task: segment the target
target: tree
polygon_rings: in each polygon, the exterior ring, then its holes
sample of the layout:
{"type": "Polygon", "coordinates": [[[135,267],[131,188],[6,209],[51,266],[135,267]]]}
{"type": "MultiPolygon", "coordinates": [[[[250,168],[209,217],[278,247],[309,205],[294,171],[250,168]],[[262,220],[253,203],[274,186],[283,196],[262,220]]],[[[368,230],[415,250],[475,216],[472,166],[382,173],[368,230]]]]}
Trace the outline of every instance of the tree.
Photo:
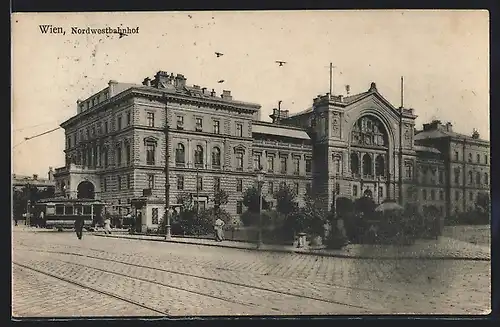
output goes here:
{"type": "Polygon", "coordinates": [[[217,191],[216,191],[214,195],[214,207],[216,210],[220,209],[220,206],[225,205],[229,202],[228,201],[229,196],[227,192],[225,190],[221,189],[217,191]]]}
{"type": "Polygon", "coordinates": [[[305,229],[304,231],[316,236],[322,235],[324,231],[324,225],[326,222],[328,215],[328,213],[323,210],[321,205],[312,197],[306,196],[305,201],[305,205],[300,211],[304,218],[305,222],[305,229]]]}
{"type": "MultiPolygon", "coordinates": [[[[260,207],[259,191],[254,185],[253,187],[247,188],[244,193],[242,203],[247,207],[249,212],[255,213],[259,213],[260,207]]],[[[262,199],[262,208],[263,210],[267,210],[269,208],[269,204],[267,202],[263,197],[262,199]]]]}
{"type": "Polygon", "coordinates": [[[341,217],[345,217],[346,215],[351,214],[354,210],[354,205],[353,201],[348,198],[344,197],[338,197],[336,200],[336,212],[337,216],[341,217]]]}
{"type": "Polygon", "coordinates": [[[490,210],[490,198],[489,194],[484,192],[479,192],[476,199],[476,206],[483,212],[489,214],[490,210]]]}
{"type": "Polygon", "coordinates": [[[276,208],[278,212],[283,214],[288,215],[293,212],[298,208],[298,204],[295,200],[296,196],[295,192],[291,188],[291,187],[285,184],[281,186],[279,190],[274,194],[275,199],[277,200],[277,204],[276,208]]]}

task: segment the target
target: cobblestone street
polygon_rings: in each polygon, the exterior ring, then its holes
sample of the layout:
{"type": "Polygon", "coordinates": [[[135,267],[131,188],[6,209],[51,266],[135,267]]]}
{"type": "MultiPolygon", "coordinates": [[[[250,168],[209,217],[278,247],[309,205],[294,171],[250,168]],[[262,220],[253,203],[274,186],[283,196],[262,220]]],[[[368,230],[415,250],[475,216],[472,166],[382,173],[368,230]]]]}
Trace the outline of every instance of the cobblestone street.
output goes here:
{"type": "Polygon", "coordinates": [[[490,261],[407,259],[403,260],[338,258],[289,253],[260,252],[237,249],[99,237],[85,234],[81,241],[72,233],[13,231],[13,313],[14,317],[39,316],[128,316],[233,315],[368,314],[477,314],[488,313],[490,306],[490,261]]]}

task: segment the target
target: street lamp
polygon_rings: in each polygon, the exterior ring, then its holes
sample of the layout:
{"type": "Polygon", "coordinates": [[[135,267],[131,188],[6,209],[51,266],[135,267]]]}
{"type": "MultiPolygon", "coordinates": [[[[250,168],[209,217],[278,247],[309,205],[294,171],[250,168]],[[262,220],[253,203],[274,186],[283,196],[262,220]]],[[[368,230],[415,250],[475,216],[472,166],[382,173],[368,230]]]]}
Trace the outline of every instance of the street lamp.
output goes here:
{"type": "Polygon", "coordinates": [[[264,181],[264,173],[262,169],[262,167],[261,166],[257,173],[258,190],[259,194],[259,230],[257,248],[261,248],[263,243],[262,240],[262,208],[263,206],[262,189],[264,181]]]}
{"type": "Polygon", "coordinates": [[[170,215],[169,208],[170,210],[169,199],[169,190],[170,186],[169,181],[169,128],[167,110],[167,98],[164,93],[163,99],[165,106],[165,112],[166,116],[164,134],[165,132],[165,166],[164,170],[165,174],[165,201],[166,225],[166,229],[165,240],[171,240],[171,232],[170,215]]]}

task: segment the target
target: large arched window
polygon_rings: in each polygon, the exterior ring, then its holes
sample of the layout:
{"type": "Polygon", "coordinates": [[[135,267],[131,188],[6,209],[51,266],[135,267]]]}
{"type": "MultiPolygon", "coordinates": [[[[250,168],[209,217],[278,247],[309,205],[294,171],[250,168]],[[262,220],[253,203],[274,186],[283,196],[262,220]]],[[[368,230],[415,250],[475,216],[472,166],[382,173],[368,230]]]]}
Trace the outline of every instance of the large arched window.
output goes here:
{"type": "Polygon", "coordinates": [[[352,153],[351,156],[351,173],[354,175],[359,175],[359,159],[357,154],[356,153],[352,153]]]}
{"type": "Polygon", "coordinates": [[[469,171],[468,176],[469,174],[469,184],[473,184],[473,175],[472,171],[469,171]]]}
{"type": "Polygon", "coordinates": [[[354,145],[362,145],[377,146],[388,147],[388,139],[386,134],[385,129],[380,120],[372,116],[364,116],[357,120],[353,127],[351,134],[351,143],[354,145]]]}
{"type": "Polygon", "coordinates": [[[364,176],[369,175],[373,175],[372,166],[372,160],[370,155],[369,154],[365,154],[363,157],[362,161],[363,167],[363,174],[364,176]]]}
{"type": "Polygon", "coordinates": [[[176,165],[182,165],[182,167],[185,163],[185,149],[183,144],[182,143],[178,143],[177,145],[176,152],[176,158],[175,156],[176,161],[176,165]]]}
{"type": "Polygon", "coordinates": [[[481,177],[480,172],[476,172],[476,184],[479,184],[477,185],[481,184],[481,177]]]}
{"type": "Polygon", "coordinates": [[[375,164],[376,175],[379,176],[385,176],[385,160],[383,156],[384,155],[378,155],[376,159],[375,164]]]}
{"type": "Polygon", "coordinates": [[[201,145],[197,145],[195,149],[195,166],[202,167],[203,167],[204,162],[203,155],[204,151],[202,146],[201,145]]]}
{"type": "Polygon", "coordinates": [[[215,167],[220,167],[221,163],[221,151],[218,147],[214,147],[212,151],[212,166],[215,167]]]}
{"type": "Polygon", "coordinates": [[[489,183],[489,178],[488,173],[485,173],[484,176],[485,184],[488,185],[489,183]]]}

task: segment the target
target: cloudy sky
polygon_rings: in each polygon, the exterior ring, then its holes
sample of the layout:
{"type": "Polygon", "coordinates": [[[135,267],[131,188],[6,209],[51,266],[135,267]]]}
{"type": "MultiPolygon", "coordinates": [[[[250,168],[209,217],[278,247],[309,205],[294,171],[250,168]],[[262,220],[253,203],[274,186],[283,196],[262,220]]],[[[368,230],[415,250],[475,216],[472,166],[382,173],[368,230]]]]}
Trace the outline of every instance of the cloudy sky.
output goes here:
{"type": "Polygon", "coordinates": [[[46,176],[49,166],[58,167],[64,165],[64,133],[62,129],[25,142],[24,138],[57,128],[58,124],[76,114],[76,101],[104,88],[110,79],[140,84],[145,77],[153,77],[158,70],[184,74],[188,83],[213,88],[219,93],[224,89],[231,90],[234,99],[260,103],[264,121],[281,99],[283,108],[296,112],[309,108],[315,96],[329,91],[329,62],[334,63],[334,94],[345,93],[345,85],[349,84],[352,94],[366,91],[374,80],[379,90],[395,107],[400,105],[400,76],[405,76],[405,107],[416,108],[418,128],[433,118],[452,122],[456,131],[468,134],[476,127],[484,139],[489,139],[489,17],[487,11],[277,11],[272,12],[202,12],[14,14],[12,18],[13,98],[12,118],[13,172],[19,174],[36,174],[46,176]],[[92,36],[71,34],[71,28],[102,28],[107,27],[139,27],[139,34],[124,37],[96,35],[92,36]],[[66,35],[42,34],[39,27],[43,23],[64,28],[66,35]],[[287,61],[283,67],[277,67],[276,60],[287,61]],[[217,59],[214,51],[225,53],[217,59]],[[223,85],[216,82],[225,79],[223,85]]]}

